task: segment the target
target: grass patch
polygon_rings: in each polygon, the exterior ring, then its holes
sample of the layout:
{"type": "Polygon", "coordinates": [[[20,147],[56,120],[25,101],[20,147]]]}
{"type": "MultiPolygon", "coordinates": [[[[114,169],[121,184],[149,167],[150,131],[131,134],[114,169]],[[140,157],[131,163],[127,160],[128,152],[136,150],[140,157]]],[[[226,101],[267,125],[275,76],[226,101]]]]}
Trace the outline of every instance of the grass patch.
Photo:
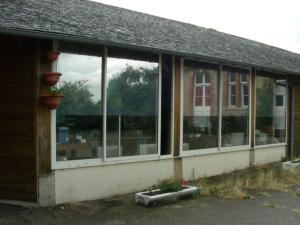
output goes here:
{"type": "Polygon", "coordinates": [[[224,199],[253,199],[253,197],[248,193],[250,190],[259,192],[260,193],[265,193],[265,191],[280,191],[285,192],[289,191],[290,187],[294,185],[300,185],[300,169],[298,168],[290,170],[284,170],[281,168],[281,164],[276,164],[276,165],[261,167],[250,168],[245,170],[232,172],[233,173],[208,178],[204,178],[197,181],[196,184],[201,187],[201,195],[204,196],[214,195],[224,199]]]}

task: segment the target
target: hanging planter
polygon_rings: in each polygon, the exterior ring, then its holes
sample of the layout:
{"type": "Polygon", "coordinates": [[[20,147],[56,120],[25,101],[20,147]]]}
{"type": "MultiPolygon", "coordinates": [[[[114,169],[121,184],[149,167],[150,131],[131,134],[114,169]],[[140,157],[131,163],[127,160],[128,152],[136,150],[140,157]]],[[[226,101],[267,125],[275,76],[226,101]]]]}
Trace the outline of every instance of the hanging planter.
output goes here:
{"type": "Polygon", "coordinates": [[[47,72],[49,73],[44,73],[42,76],[44,81],[46,82],[48,86],[54,86],[59,80],[61,75],[62,75],[61,73],[53,72],[47,72]]]}
{"type": "Polygon", "coordinates": [[[61,52],[53,51],[48,51],[47,53],[46,51],[46,56],[49,61],[52,62],[56,61],[60,53],[61,52]]]}
{"type": "Polygon", "coordinates": [[[50,90],[48,95],[44,95],[40,97],[41,99],[41,103],[46,107],[51,110],[55,110],[59,105],[60,104],[63,97],[64,96],[61,90],[55,87],[52,87],[50,90]]]}
{"type": "Polygon", "coordinates": [[[61,94],[58,94],[60,95],[49,95],[41,96],[41,100],[43,105],[49,109],[51,110],[55,110],[59,105],[61,102],[63,96],[65,95],[61,94]]]}

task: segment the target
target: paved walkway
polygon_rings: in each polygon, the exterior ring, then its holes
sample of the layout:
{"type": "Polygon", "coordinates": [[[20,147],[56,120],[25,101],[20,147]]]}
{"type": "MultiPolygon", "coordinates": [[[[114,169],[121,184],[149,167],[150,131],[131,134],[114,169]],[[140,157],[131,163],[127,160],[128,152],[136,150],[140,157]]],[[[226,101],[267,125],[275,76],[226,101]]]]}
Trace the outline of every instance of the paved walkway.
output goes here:
{"type": "Polygon", "coordinates": [[[111,199],[72,204],[68,204],[54,207],[40,208],[25,208],[6,205],[0,205],[0,225],[27,225],[31,224],[44,225],[135,225],[139,224],[148,225],[246,225],[300,225],[300,199],[296,191],[284,193],[278,192],[269,192],[262,195],[254,195],[256,199],[248,200],[223,200],[213,197],[199,197],[192,199],[183,200],[171,204],[148,208],[133,204],[133,195],[128,195],[117,197],[111,199]]]}

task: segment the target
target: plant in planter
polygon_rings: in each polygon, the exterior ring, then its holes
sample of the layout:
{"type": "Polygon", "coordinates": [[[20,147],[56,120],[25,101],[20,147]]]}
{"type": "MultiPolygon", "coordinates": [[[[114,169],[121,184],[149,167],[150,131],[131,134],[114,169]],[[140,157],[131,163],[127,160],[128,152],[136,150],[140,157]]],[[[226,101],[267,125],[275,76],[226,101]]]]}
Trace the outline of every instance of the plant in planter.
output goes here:
{"type": "Polygon", "coordinates": [[[184,196],[194,195],[198,192],[198,188],[193,186],[186,185],[187,182],[183,180],[177,180],[173,178],[169,178],[171,179],[166,179],[161,181],[156,185],[155,185],[147,191],[141,192],[135,194],[135,202],[138,204],[142,204],[146,206],[147,206],[151,203],[164,200],[171,199],[177,199],[184,196]]]}
{"type": "Polygon", "coordinates": [[[58,82],[61,75],[62,75],[61,73],[53,72],[47,72],[49,73],[44,73],[42,76],[44,81],[46,82],[48,86],[53,86],[58,82]]]}
{"type": "Polygon", "coordinates": [[[159,182],[157,186],[157,189],[160,189],[161,193],[176,192],[180,191],[181,189],[182,191],[182,186],[180,180],[175,179],[171,178],[170,179],[166,179],[159,182]]]}
{"type": "Polygon", "coordinates": [[[59,88],[55,87],[51,87],[50,89],[49,87],[48,95],[45,95],[41,96],[41,98],[42,104],[51,110],[53,110],[57,108],[60,103],[63,96],[64,96],[62,90],[59,88]]]}
{"type": "Polygon", "coordinates": [[[52,62],[56,61],[60,53],[61,52],[53,51],[47,51],[46,54],[47,59],[51,62],[52,62]]]}
{"type": "Polygon", "coordinates": [[[283,162],[282,167],[284,170],[295,169],[293,168],[300,167],[300,158],[296,158],[296,159],[289,161],[283,162]]]}

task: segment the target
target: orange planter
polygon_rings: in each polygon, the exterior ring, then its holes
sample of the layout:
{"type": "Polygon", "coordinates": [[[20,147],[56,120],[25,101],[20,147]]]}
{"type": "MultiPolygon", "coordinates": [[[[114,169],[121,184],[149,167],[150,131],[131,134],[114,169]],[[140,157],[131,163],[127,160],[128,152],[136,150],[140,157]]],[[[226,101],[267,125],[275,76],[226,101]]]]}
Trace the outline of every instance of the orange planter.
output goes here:
{"type": "Polygon", "coordinates": [[[51,62],[52,62],[56,61],[60,53],[61,52],[52,51],[48,51],[46,54],[47,59],[51,62]]]}
{"type": "Polygon", "coordinates": [[[47,95],[39,97],[41,98],[41,100],[42,104],[46,107],[51,110],[55,110],[59,105],[60,104],[62,99],[64,95],[62,94],[58,94],[60,95],[47,95]]]}
{"type": "Polygon", "coordinates": [[[58,82],[61,75],[62,75],[61,73],[53,72],[47,72],[49,73],[44,73],[42,76],[44,81],[46,82],[48,86],[53,86],[58,82]]]}

